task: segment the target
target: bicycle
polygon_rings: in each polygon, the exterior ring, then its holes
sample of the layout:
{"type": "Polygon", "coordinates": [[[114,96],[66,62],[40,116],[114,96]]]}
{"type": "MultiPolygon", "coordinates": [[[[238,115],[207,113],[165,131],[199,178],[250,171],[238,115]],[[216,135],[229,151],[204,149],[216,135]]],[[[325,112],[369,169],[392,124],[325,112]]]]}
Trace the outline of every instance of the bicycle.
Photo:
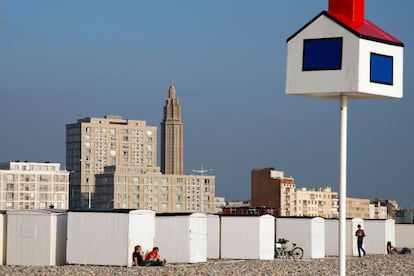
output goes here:
{"type": "Polygon", "coordinates": [[[293,243],[288,240],[281,238],[279,238],[277,242],[275,244],[275,258],[285,258],[290,257],[294,259],[302,259],[303,257],[303,249],[300,247],[296,246],[296,243],[293,243]]]}

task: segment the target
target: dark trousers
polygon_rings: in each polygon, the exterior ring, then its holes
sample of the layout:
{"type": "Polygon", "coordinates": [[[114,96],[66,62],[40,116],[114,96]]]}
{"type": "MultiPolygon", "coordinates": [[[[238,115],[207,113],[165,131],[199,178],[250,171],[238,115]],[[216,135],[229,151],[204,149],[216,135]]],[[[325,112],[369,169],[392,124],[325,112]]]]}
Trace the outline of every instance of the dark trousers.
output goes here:
{"type": "Polygon", "coordinates": [[[358,254],[360,258],[361,256],[361,251],[362,249],[363,255],[366,255],[366,253],[364,249],[362,247],[362,241],[358,241],[357,244],[358,250],[358,254]]]}
{"type": "Polygon", "coordinates": [[[143,261],[141,264],[141,266],[162,266],[165,264],[161,261],[147,260],[148,261],[143,261]]]}

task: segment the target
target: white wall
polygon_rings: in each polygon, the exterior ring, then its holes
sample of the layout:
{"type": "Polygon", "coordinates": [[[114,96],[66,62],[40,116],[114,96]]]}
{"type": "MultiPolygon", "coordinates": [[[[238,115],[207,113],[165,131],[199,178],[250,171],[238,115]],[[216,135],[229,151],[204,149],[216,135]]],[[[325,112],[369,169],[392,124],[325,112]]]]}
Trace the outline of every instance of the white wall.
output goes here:
{"type": "MultiPolygon", "coordinates": [[[[67,257],[67,262],[71,264],[113,265],[126,266],[128,263],[128,259],[132,259],[132,255],[128,256],[128,249],[127,245],[128,237],[128,228],[129,214],[125,213],[93,212],[68,212],[68,219],[67,257]]],[[[145,227],[143,224],[141,227],[145,227]]]]}
{"type": "Polygon", "coordinates": [[[60,265],[65,264],[65,252],[60,252],[65,250],[64,245],[66,236],[65,233],[57,233],[65,227],[64,223],[66,220],[66,213],[57,213],[45,210],[31,210],[27,211],[7,211],[7,252],[6,263],[9,265],[60,265]]]}
{"type": "Polygon", "coordinates": [[[274,259],[274,217],[269,215],[265,215],[260,217],[252,216],[221,216],[221,235],[220,250],[222,259],[274,259]]]}
{"type": "Polygon", "coordinates": [[[278,217],[276,220],[276,241],[281,238],[287,239],[291,242],[296,243],[296,246],[301,247],[304,251],[304,258],[321,258],[325,257],[325,220],[321,218],[288,218],[278,217]]]}
{"type": "MultiPolygon", "coordinates": [[[[328,256],[339,256],[339,246],[338,242],[339,230],[339,224],[337,219],[326,219],[325,222],[325,255],[328,256]]],[[[347,243],[349,243],[349,235],[345,238],[347,239],[347,243]]],[[[348,250],[345,254],[349,254],[348,250]]]]}
{"type": "MultiPolygon", "coordinates": [[[[338,219],[325,219],[325,252],[326,256],[339,256],[339,224],[338,219]]],[[[357,245],[355,234],[356,229],[358,224],[362,224],[360,225],[363,226],[364,222],[361,218],[356,218],[352,219],[346,219],[346,236],[345,234],[346,241],[346,255],[354,256],[358,256],[357,245]]]]}
{"type": "Polygon", "coordinates": [[[395,244],[395,221],[391,219],[387,220],[365,220],[364,223],[365,229],[364,229],[366,236],[364,240],[364,248],[368,254],[387,254],[386,245],[388,240],[393,244],[395,244]]]}
{"type": "Polygon", "coordinates": [[[207,215],[207,257],[212,259],[216,259],[220,258],[220,217],[217,215],[209,215],[211,214],[207,215]]]}
{"type": "Polygon", "coordinates": [[[166,259],[170,263],[190,263],[207,262],[207,218],[206,214],[199,213],[195,213],[190,215],[178,215],[156,216],[155,221],[155,246],[159,247],[161,257],[166,259]]]}
{"type": "Polygon", "coordinates": [[[395,224],[395,247],[399,248],[400,249],[404,247],[413,248],[414,248],[414,224],[395,224]]]}

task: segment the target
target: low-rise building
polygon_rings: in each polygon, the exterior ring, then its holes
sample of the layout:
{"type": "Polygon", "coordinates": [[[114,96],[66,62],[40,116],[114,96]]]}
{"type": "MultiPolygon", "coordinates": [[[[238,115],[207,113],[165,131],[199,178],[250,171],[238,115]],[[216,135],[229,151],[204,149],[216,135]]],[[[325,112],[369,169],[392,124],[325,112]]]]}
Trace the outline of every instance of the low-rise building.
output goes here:
{"type": "Polygon", "coordinates": [[[347,197],[346,200],[346,217],[349,218],[359,218],[366,219],[370,218],[370,201],[369,199],[357,198],[347,197]]]}
{"type": "Polygon", "coordinates": [[[371,200],[370,203],[370,214],[369,218],[372,219],[386,219],[388,218],[387,209],[387,205],[385,201],[377,200],[371,200]]]}
{"type": "Polygon", "coordinates": [[[161,174],[159,167],[145,168],[146,167],[113,166],[106,166],[103,174],[96,174],[95,208],[135,209],[143,208],[159,212],[170,212],[174,213],[185,212],[198,212],[215,213],[215,177],[207,175],[181,175],[161,174]]]}
{"type": "Polygon", "coordinates": [[[253,169],[251,173],[251,204],[256,207],[265,208],[269,208],[276,211],[275,216],[296,216],[294,205],[295,199],[295,185],[293,177],[285,177],[283,171],[278,171],[273,168],[264,168],[262,169],[253,169]]]}
{"type": "Polygon", "coordinates": [[[38,162],[26,162],[12,161],[0,163],[0,209],[4,210],[35,209],[53,208],[68,209],[69,183],[69,172],[64,170],[60,170],[60,163],[38,162]]]}
{"type": "Polygon", "coordinates": [[[297,216],[308,216],[312,217],[317,216],[325,218],[338,218],[338,193],[332,191],[331,187],[326,187],[324,188],[311,189],[305,188],[296,188],[296,199],[295,203],[296,213],[297,216]]]}

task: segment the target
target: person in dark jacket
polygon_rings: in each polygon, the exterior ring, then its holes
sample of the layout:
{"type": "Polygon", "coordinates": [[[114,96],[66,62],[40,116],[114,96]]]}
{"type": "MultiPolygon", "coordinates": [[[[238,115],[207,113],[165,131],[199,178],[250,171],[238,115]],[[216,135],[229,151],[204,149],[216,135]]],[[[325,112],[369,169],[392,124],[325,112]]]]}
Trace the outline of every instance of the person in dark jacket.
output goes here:
{"type": "Polygon", "coordinates": [[[360,258],[361,256],[361,252],[362,250],[364,257],[366,254],[366,253],[362,246],[363,246],[363,241],[365,236],[365,232],[364,231],[361,227],[361,225],[359,225],[358,224],[357,229],[355,233],[355,236],[357,236],[357,240],[358,254],[360,258]]]}

